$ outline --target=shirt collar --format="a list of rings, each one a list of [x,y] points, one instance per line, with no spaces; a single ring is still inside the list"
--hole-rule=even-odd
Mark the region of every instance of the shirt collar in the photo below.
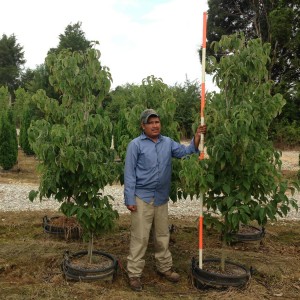
[[[147,137],[148,136],[144,134],[146,133],[142,132],[141,137],[142,140],[148,139],[151,140],[151,139]],[[160,134],[158,138],[158,141],[156,142],[160,142],[163,138],[164,137]]]

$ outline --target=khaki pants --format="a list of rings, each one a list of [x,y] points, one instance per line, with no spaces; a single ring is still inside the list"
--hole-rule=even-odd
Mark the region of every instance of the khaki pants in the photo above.
[[[136,197],[137,211],[135,212],[131,212],[131,237],[129,254],[127,258],[127,269],[129,277],[141,277],[145,264],[144,257],[147,249],[151,227],[153,226],[153,233],[155,252],[156,267],[158,271],[165,272],[171,269],[172,265],[172,256],[169,250],[169,240],[170,236],[168,224],[168,203],[160,206],[154,206],[153,202],[149,204]]]

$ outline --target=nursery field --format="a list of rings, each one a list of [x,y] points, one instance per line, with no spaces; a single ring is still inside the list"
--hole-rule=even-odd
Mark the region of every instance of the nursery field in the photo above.
[[[144,290],[139,293],[131,291],[128,285],[125,267],[128,250],[129,232],[130,223],[128,214],[121,214],[116,227],[113,232],[95,237],[94,248],[111,254],[118,259],[118,270],[114,282],[97,281],[88,283],[65,280],[61,268],[64,253],[67,249],[71,253],[87,249],[87,244],[80,240],[66,240],[44,232],[42,226],[42,219],[45,215],[52,216],[54,211],[0,211],[0,299],[128,299],[284,299],[300,299],[300,222],[296,220],[284,220],[268,224],[266,228],[266,234],[262,241],[238,243],[225,249],[228,259],[253,269],[253,274],[247,286],[242,289],[230,288],[225,290],[217,289],[200,290],[194,287],[191,278],[191,261],[193,257],[198,258],[198,241],[197,218],[193,217],[177,218],[173,215],[169,220],[175,229],[171,235],[170,249],[173,255],[174,267],[181,275],[181,281],[177,284],[167,282],[156,274],[153,253],[153,244],[150,242],[146,257],[146,265],[143,278]],[[39,181],[35,171],[36,160],[32,157],[25,157],[20,153],[19,164],[13,171],[7,172],[1,171],[0,183],[25,183],[35,184]],[[204,258],[220,257],[220,238],[216,231],[211,229],[205,230],[204,251]],[[288,171],[287,176],[294,177],[296,171]]]
[[[194,287],[191,280],[191,259],[198,256],[197,246],[197,223],[195,219],[179,219],[173,218],[169,221],[175,226],[170,245],[171,252],[173,253],[174,267],[183,277],[177,285],[165,281],[155,273],[153,246],[150,242],[146,257],[146,265],[143,278],[144,290],[140,293],[135,293],[129,289],[125,270],[126,256],[128,251],[129,231],[129,220],[128,215],[121,215],[116,228],[113,232],[95,238],[95,249],[110,253],[118,259],[119,266],[115,280],[111,282],[100,281],[88,283],[67,281],[62,274],[61,265],[65,249],[72,252],[86,249],[87,245],[81,241],[74,240],[69,241],[44,233],[41,224],[45,212],[0,212],[0,299],[170,299],[299,299],[300,287],[300,221],[285,221],[269,224],[266,229],[266,235],[261,242],[238,243],[226,249],[227,256],[231,260],[252,268],[254,272],[248,285],[242,289],[230,288],[226,290],[199,290]],[[220,257],[220,243],[218,234],[213,231],[205,231],[204,257]]]

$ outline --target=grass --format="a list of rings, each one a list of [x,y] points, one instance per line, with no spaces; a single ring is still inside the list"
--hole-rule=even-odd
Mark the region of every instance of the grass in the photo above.
[[[82,250],[86,250],[87,245],[80,240],[66,240],[43,232],[42,225],[42,219],[45,214],[53,215],[53,212],[0,212],[0,281],[1,299],[136,299],[142,297],[142,299],[268,299],[281,295],[285,299],[295,298],[299,297],[300,285],[300,223],[291,221],[271,223],[266,227],[266,236],[262,242],[240,243],[226,249],[227,257],[231,260],[252,268],[255,272],[246,288],[240,290],[232,288],[225,290],[199,290],[194,287],[191,281],[191,259],[198,256],[197,223],[195,219],[191,218],[170,220],[176,229],[171,238],[170,249],[173,255],[174,267],[182,275],[182,280],[176,285],[168,282],[156,275],[153,251],[153,244],[150,242],[146,255],[146,264],[143,277],[144,291],[140,293],[135,293],[129,289],[125,269],[129,237],[129,215],[121,215],[115,231],[96,237],[95,242],[95,249],[109,253],[115,256],[120,263],[115,281],[111,283],[102,281],[88,283],[67,281],[64,277],[61,268],[64,251],[68,250],[72,253]],[[205,257],[220,257],[220,246],[219,235],[213,230],[205,231],[204,252]]]
[[[24,183],[39,184],[39,178],[38,174],[36,170],[37,164],[38,162],[35,156],[26,156],[23,151],[19,149],[18,154],[18,163],[14,166],[12,170],[5,171],[0,169],[0,182],[3,183]]]
[[[51,211],[0,212],[0,299],[22,300],[59,299],[77,299],[81,300],[90,299],[191,299],[299,299],[300,287],[300,222],[294,221],[280,221],[268,224],[266,228],[266,235],[262,242],[239,243],[225,249],[228,259],[253,268],[254,273],[248,285],[243,289],[230,288],[226,290],[199,290],[194,287],[191,280],[191,259],[198,256],[198,238],[197,219],[193,217],[181,219],[173,218],[169,222],[175,226],[175,231],[171,234],[170,249],[173,255],[174,268],[180,273],[182,280],[177,284],[173,284],[157,276],[155,269],[155,262],[153,252],[153,244],[150,242],[146,255],[146,264],[143,276],[144,290],[140,293],[132,292],[128,286],[125,268],[128,251],[130,223],[128,215],[121,215],[115,230],[95,238],[95,249],[109,253],[118,258],[119,266],[116,278],[114,282],[99,281],[90,283],[69,281],[64,278],[61,268],[64,251],[76,252],[87,249],[87,244],[80,240],[68,240],[44,233],[42,226],[42,219],[46,214],[50,217],[59,215]],[[25,183],[38,183],[38,177],[35,171],[36,161],[34,157],[27,157],[20,153],[18,166],[11,172],[1,172],[1,183],[9,183],[18,182]],[[206,229],[204,235],[204,258],[215,257],[220,257],[220,243],[219,234],[211,229]]]

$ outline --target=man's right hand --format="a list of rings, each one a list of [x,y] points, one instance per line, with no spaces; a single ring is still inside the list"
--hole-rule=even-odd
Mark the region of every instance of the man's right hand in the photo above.
[[[127,209],[131,211],[132,212],[138,211],[137,210],[137,206],[135,205],[127,205]]]

